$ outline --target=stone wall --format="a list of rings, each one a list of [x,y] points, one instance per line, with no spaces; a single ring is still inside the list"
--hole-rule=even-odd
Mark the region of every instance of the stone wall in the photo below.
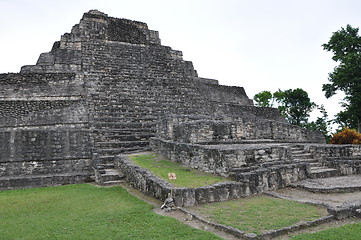
[[[307,171],[308,167],[309,167],[307,163],[292,163],[286,161],[267,166],[267,164],[262,164],[260,168],[245,173],[245,169],[235,169],[233,175],[235,180],[242,183],[249,185],[249,189],[252,194],[258,194],[267,191],[275,190],[280,188],[284,188],[289,186],[293,183],[300,181],[307,178]]]
[[[340,170],[340,174],[342,175],[361,174],[361,156],[357,159],[346,159],[348,158],[336,159],[332,158],[328,159],[327,160],[324,164],[325,165],[328,167],[338,169]]]
[[[23,187],[47,186],[52,185],[89,181],[91,174],[91,149],[89,143],[89,134],[83,130],[79,129],[69,129],[65,128],[51,129],[36,127],[23,129],[10,129],[0,132],[0,142],[2,146],[0,153],[0,189],[9,189]],[[55,178],[51,179],[53,175]]]
[[[87,130],[89,123],[82,76],[71,73],[31,73],[27,74],[0,74],[1,87],[0,92],[0,140],[2,147],[0,151],[0,189],[9,189],[25,187],[48,186],[52,185],[90,181],[92,167],[91,155],[92,151],[91,144],[91,132]]]
[[[151,138],[151,148],[156,152],[166,157],[171,160],[202,171],[220,175],[223,176],[229,176],[233,169],[238,168],[245,168],[254,167],[258,168],[265,163],[289,160],[291,156],[291,152],[290,148],[281,145],[273,144],[257,144],[217,145],[203,145],[184,143],[179,143],[158,138]]]
[[[304,150],[312,154],[316,159],[323,160],[323,161],[328,159],[329,158],[341,158],[345,159],[354,157],[360,157],[361,155],[361,146],[359,145],[348,145],[322,144],[319,144],[315,145],[304,145]]]
[[[243,87],[224,86],[216,84],[202,84],[201,86],[202,90],[202,94],[206,96],[205,97],[211,101],[223,103],[233,103],[239,105],[244,105],[245,103],[248,105],[253,105],[253,101],[247,97],[247,95]]]
[[[281,165],[272,167],[270,170],[262,169],[246,173],[239,174],[235,177],[239,182],[223,182],[207,186],[195,188],[183,188],[175,187],[161,179],[155,176],[148,170],[135,165],[126,155],[120,155],[116,157],[115,164],[123,172],[128,183],[145,194],[164,201],[170,193],[177,206],[192,206],[200,204],[230,200],[248,196],[251,194],[258,194],[268,190],[272,190],[287,186],[291,183],[305,178],[306,164],[297,164],[285,166]]]
[[[261,139],[267,139],[285,142],[324,142],[325,140],[321,133],[316,131],[310,131],[287,123],[270,120],[265,120],[261,118],[256,118],[251,121],[246,118],[226,118],[214,119],[210,116],[194,115],[184,116],[171,115],[163,117],[159,122],[157,133],[159,137],[172,140],[177,142],[210,144],[213,143],[238,143],[244,140]]]

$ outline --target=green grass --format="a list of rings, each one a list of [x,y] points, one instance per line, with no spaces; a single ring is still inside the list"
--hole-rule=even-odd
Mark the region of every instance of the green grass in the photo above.
[[[225,202],[213,203],[190,208],[191,212],[192,210],[214,222],[234,227],[246,232],[259,234],[267,230],[278,229],[292,225],[302,221],[314,220],[327,215],[326,209],[306,204],[298,203],[298,202],[264,196],[256,196]]]
[[[361,238],[361,223],[358,223],[354,224],[350,224],[339,227],[320,231],[321,232],[314,233],[302,234],[292,238],[290,239],[294,240],[341,240],[339,239],[346,240],[360,240]]]
[[[0,239],[9,240],[39,240],[60,239],[85,240],[136,239],[220,239],[213,234],[191,228],[171,218],[157,215],[152,210],[152,206],[134,197],[121,187],[101,188],[85,184],[44,188],[6,191],[0,191]]]
[[[157,155],[142,154],[144,155],[130,155],[130,159],[136,164],[141,167],[146,168],[152,172],[155,175],[161,178],[177,187],[189,187],[194,188],[214,184],[220,182],[229,181],[228,179],[218,176],[211,174],[206,173],[192,169],[171,161],[165,160]],[[176,173],[176,179],[172,180],[168,179],[168,173]]]

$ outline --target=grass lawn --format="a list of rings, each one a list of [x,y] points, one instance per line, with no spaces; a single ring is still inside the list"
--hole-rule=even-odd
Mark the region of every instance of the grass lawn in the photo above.
[[[129,155],[130,159],[136,164],[141,167],[145,168],[151,171],[155,175],[161,178],[177,187],[190,187],[194,188],[214,184],[220,182],[229,181],[229,179],[195,170],[191,168],[182,165],[168,160],[166,160],[158,155],[143,154],[141,155]],[[168,179],[168,173],[176,173],[176,179],[172,180]]]
[[[190,210],[199,214],[214,222],[234,227],[246,232],[259,234],[267,230],[278,229],[292,225],[302,221],[310,221],[327,215],[327,210],[323,208],[317,207],[312,205],[304,204],[293,201],[269,197],[267,196],[255,196],[231,201],[214,203],[188,208]]]
[[[294,240],[341,240],[339,239],[346,240],[360,240],[361,238],[361,223],[358,223],[354,224],[350,224],[339,227],[320,231],[321,232],[314,233],[302,234],[292,238],[290,239]]]
[[[67,239],[76,240],[81,239],[85,240],[138,239],[221,239],[213,234],[191,228],[171,218],[157,215],[152,210],[152,206],[136,198],[120,187],[101,188],[86,184],[79,184],[45,188],[28,189],[22,190],[0,191],[0,239],[9,240],[19,239],[24,240],[46,240]]]

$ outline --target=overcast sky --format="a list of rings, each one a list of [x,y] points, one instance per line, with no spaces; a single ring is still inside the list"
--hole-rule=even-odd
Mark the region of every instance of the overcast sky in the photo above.
[[[354,27],[361,27],[361,0],[216,0],[183,0],[179,1],[163,0],[64,0],[57,1],[46,0],[0,0],[1,53],[0,62],[0,73],[18,72],[21,66],[35,64],[40,53],[50,51],[53,42],[58,41],[61,35],[71,30],[72,26],[78,23],[83,13],[95,8],[113,17],[122,18],[146,22],[150,29],[159,31],[162,44],[183,52],[184,59],[192,61],[199,76],[219,80],[220,84],[244,87],[249,98],[264,90],[275,91],[279,88],[283,90],[301,88],[307,91],[312,101],[325,105],[329,115],[333,116],[341,109],[338,103],[343,96],[335,96],[330,99],[326,99],[321,89],[323,84],[328,82],[328,73],[332,71],[335,65],[331,58],[331,54],[323,50],[321,45],[329,40],[332,33],[349,24]]]

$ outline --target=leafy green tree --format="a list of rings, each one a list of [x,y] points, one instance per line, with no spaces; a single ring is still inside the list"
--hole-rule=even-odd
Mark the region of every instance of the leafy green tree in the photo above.
[[[284,116],[290,123],[295,125],[304,126],[308,121],[309,114],[316,105],[312,102],[311,102],[307,92],[302,89],[298,88],[293,90],[289,89],[285,91],[279,90],[272,94],[268,91],[263,91],[255,95],[254,99],[255,99],[257,106],[272,107],[275,101],[280,112],[280,114]]]
[[[296,125],[303,126],[308,122],[308,118],[310,113],[316,105],[312,102],[311,101],[309,97],[307,92],[300,88],[298,88],[293,90],[291,89],[284,91],[284,98],[282,101],[284,107],[285,105],[285,110],[286,118],[290,123]]]
[[[256,104],[256,106],[263,107],[272,107],[273,105],[273,96],[271,92],[269,91],[263,91],[255,95],[253,99],[255,100]]]
[[[317,118],[316,120],[306,124],[305,127],[310,130],[317,130],[321,132],[325,136],[326,142],[329,142],[331,137],[330,133],[331,133],[332,130],[331,127],[332,120],[329,120],[328,118],[328,114],[323,105],[319,106],[317,106],[318,110],[321,112],[322,116]]]
[[[339,90],[345,93],[344,103],[343,104],[344,110],[336,115],[336,122],[343,126],[347,126],[351,128],[357,128],[360,133],[361,129],[361,51],[361,38],[358,33],[359,29],[357,28],[353,28],[349,25],[338,31],[333,33],[328,43],[322,45],[324,50],[333,52],[332,59],[338,63],[333,72],[328,74],[330,83],[323,85],[322,89],[325,93],[325,96],[328,98],[334,95]]]
[[[286,112],[287,108],[285,104],[284,105],[284,100],[286,96],[286,92],[279,89],[277,91],[273,93],[273,97],[275,102],[277,103],[278,107],[277,107],[281,115],[287,118],[287,114]]]

